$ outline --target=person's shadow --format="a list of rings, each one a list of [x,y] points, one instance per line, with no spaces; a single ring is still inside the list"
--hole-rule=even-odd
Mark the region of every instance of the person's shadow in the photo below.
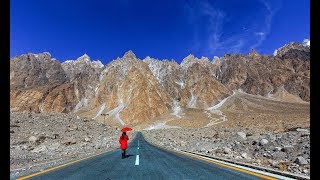
[[[135,156],[131,154],[129,154],[124,157],[127,158],[131,156]]]

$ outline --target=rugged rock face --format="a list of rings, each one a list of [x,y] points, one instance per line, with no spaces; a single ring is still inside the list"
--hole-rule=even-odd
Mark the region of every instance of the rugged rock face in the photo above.
[[[61,84],[68,80],[65,72],[58,61],[54,59],[51,59],[51,55],[46,52],[45,53],[35,54],[26,54],[12,58],[10,62],[10,89],[29,89],[35,87],[52,85],[57,84]]]
[[[114,120],[122,125],[127,124],[135,124],[167,112],[170,106],[169,98],[154,76],[152,74],[146,63],[137,58],[132,51],[127,51],[124,56],[113,61],[108,64],[101,74],[100,79],[100,84],[97,90],[96,96],[90,100],[88,109],[81,114],[102,121],[110,121]]]
[[[274,55],[284,59],[295,59],[310,60],[310,40],[309,43],[300,44],[295,42],[291,42],[280,48],[276,50],[275,49]]]
[[[219,80],[229,89],[241,89],[248,93],[258,95],[269,96],[275,93],[283,87],[289,93],[301,98],[303,101],[310,101],[310,92],[309,88],[310,80],[310,61],[305,61],[302,59],[286,59],[286,56],[267,56],[265,55],[261,56],[253,51],[246,56],[242,55],[227,55],[222,58],[219,67],[219,71],[216,71]],[[309,56],[302,56],[307,60]]]
[[[206,58],[197,59],[192,56],[188,56],[188,57],[184,59],[181,65],[183,69],[185,78],[185,87],[182,91],[182,98],[181,102],[183,107],[194,108],[207,108],[216,104],[221,100],[232,94],[233,93],[217,80],[213,74],[214,65]]]
[[[75,61],[67,61],[61,64],[56,59],[51,59],[51,55],[48,53],[43,53],[39,54],[28,54],[15,57],[10,61],[10,103],[11,111],[21,111],[44,112],[70,112],[78,108],[76,105],[85,97],[89,94],[87,89],[97,84],[100,72],[102,69],[101,65],[95,62],[91,62],[85,59],[88,56],[83,56]]]
[[[97,89],[99,85],[99,80],[101,72],[102,71],[104,66],[99,60],[97,61],[91,61],[89,56],[85,54],[84,55],[80,57],[76,60],[69,60],[62,63],[61,65],[74,87],[74,91],[75,95],[78,100],[76,106],[72,109],[75,113],[76,112],[80,109],[88,105],[88,100],[93,98],[96,94]]]
[[[233,91],[240,89],[246,93],[284,99],[296,99],[306,101],[310,101],[310,48],[307,44],[289,43],[276,51],[276,56],[259,55],[255,50],[246,55],[236,54],[227,54],[221,58],[214,57],[212,61],[205,57],[199,59],[191,55],[185,57],[180,65],[173,60],[159,60],[148,57],[142,60],[138,59],[132,51],[126,52],[122,58],[118,58],[112,61],[105,66],[99,61],[91,61],[89,56],[85,54],[76,60],[68,60],[61,64],[48,53],[34,54],[30,53],[12,58],[10,62],[10,107],[11,111],[54,112],[75,112],[82,116],[95,119],[105,123],[118,125],[129,124],[138,124],[142,122],[167,113],[173,113],[177,115],[181,110],[193,108],[205,110],[217,104],[227,97],[233,94]]]

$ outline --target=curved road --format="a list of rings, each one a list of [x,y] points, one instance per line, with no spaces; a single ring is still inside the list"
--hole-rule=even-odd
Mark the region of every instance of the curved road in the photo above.
[[[137,133],[136,137],[129,145],[127,152],[128,157],[124,159],[121,159],[121,153],[120,149],[114,150],[92,158],[86,159],[70,165],[66,166],[41,174],[34,176],[28,179],[72,179],[76,180],[85,179],[99,179],[103,180],[124,179],[199,179],[208,179],[212,180],[217,179],[235,179],[239,180],[244,179],[262,179],[255,176],[207,162],[191,157],[161,149],[152,145],[145,141],[141,133]]]

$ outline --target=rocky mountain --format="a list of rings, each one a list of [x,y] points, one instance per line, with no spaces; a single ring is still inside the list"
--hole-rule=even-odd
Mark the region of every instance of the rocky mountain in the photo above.
[[[276,50],[275,49],[274,55],[285,59],[298,59],[309,60],[310,58],[310,41],[305,41],[304,44],[300,44],[295,42],[291,42],[280,48]]]
[[[90,57],[86,54],[75,60],[68,60],[62,63],[52,58],[49,53],[29,54],[13,57],[10,61],[10,111],[55,112],[75,112],[81,116],[94,119],[107,124],[121,125],[128,124],[135,125],[167,113],[179,114],[183,109],[209,109],[233,94],[233,90],[241,90],[250,94],[276,98],[291,97],[305,101],[310,101],[310,48],[309,44],[289,43],[276,51],[274,56],[260,55],[254,50],[247,55],[237,54],[227,54],[220,58],[215,56],[211,62],[207,57],[197,58],[192,55],[187,56],[180,64],[173,60],[160,60],[148,57],[142,60],[136,57],[132,51],[126,52],[123,56],[116,59],[104,66],[100,61],[91,61]]]
[[[105,69],[101,72],[100,79],[100,83],[96,90],[96,95],[91,99],[87,108],[79,112],[81,115],[102,121],[114,121],[120,124],[135,124],[167,112],[170,106],[169,102],[169,98],[164,89],[160,85],[148,67],[148,65],[136,57],[132,51],[127,51],[122,58],[118,58],[107,65]]]
[[[88,88],[96,85],[100,73],[102,69],[101,64],[84,59],[84,56],[75,61],[67,61],[61,64],[57,60],[53,59],[49,53],[33,54],[28,54],[15,57],[10,61],[10,107],[11,111],[21,111],[44,112],[70,112],[78,108],[79,101],[84,97],[89,96]]]

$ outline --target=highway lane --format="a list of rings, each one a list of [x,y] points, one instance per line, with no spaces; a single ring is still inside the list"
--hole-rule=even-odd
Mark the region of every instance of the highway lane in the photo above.
[[[231,169],[191,157],[161,149],[152,145],[145,141],[141,133],[137,133],[136,138],[129,144],[129,148],[127,150],[127,158],[121,160],[121,149],[114,150],[98,156],[91,158],[66,166],[41,174],[34,176],[28,179],[72,179],[76,180],[83,179],[101,179],[105,180],[122,179],[197,179],[247,179],[261,179],[261,178],[253,175]]]

